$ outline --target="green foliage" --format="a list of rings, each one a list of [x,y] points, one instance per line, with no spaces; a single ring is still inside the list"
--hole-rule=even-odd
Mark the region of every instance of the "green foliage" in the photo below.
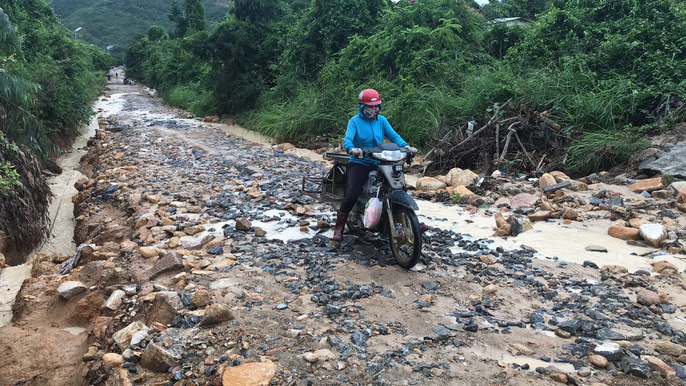
[[[484,6],[483,13],[488,20],[499,18],[516,17],[520,17],[531,20],[535,20],[537,16],[544,13],[553,6],[553,0],[490,0],[490,2]]]
[[[148,29],[147,36],[149,41],[156,41],[160,40],[165,37],[166,37],[166,34],[163,27],[159,26],[152,26]]]
[[[203,32],[206,28],[205,11],[201,0],[184,0],[184,10],[187,27],[186,33],[191,34],[197,32]]]
[[[630,127],[623,131],[607,130],[586,133],[574,144],[569,149],[569,160],[567,166],[572,173],[583,175],[600,170],[607,170],[613,167],[627,162],[632,155],[641,150],[647,148],[649,144],[634,132]]]
[[[73,41],[50,8],[39,0],[28,0],[18,3],[0,0],[0,8],[4,10],[0,18],[2,26],[3,48],[0,52],[0,61],[3,65],[0,75],[0,98],[7,102],[0,107],[4,113],[0,115],[0,127],[11,140],[24,143],[44,154],[54,150],[48,137],[62,135],[69,130],[75,130],[82,124],[87,122],[92,114],[90,103],[99,92],[99,87],[104,84],[104,71],[111,63],[109,57],[94,47]],[[7,26],[7,20],[13,20],[16,25],[16,37],[10,38],[13,34]]]
[[[523,26],[516,25],[512,26],[508,26],[504,23],[500,23],[491,26],[485,35],[483,43],[484,47],[490,55],[497,59],[503,59],[509,49],[517,45],[523,40],[526,35],[528,28]]]
[[[14,187],[20,184],[19,179],[19,175],[12,164],[8,162],[6,162],[3,164],[0,163],[0,196],[5,196],[5,198]]]
[[[230,113],[244,120],[248,126],[282,140],[305,141],[316,136],[339,137],[348,119],[358,111],[355,101],[361,88],[378,88],[384,101],[382,112],[404,139],[416,145],[430,145],[431,140],[470,121],[483,119],[492,105],[511,99],[510,107],[525,106],[532,113],[548,112],[545,118],[555,123],[555,129],[538,133],[542,141],[562,137],[577,141],[568,153],[570,170],[583,172],[624,162],[630,153],[643,146],[638,137],[661,126],[686,120],[686,108],[669,114],[656,113],[658,106],[673,95],[686,95],[686,8],[678,0],[514,0],[492,1],[479,14],[472,3],[461,0],[420,0],[411,5],[405,0],[395,3],[382,0],[235,0],[229,15],[216,24],[209,33],[172,34],[171,39],[160,38],[160,31],[138,39],[127,48],[127,73],[158,89],[168,102],[199,114]],[[536,21],[523,27],[487,23],[488,19],[517,16]],[[180,9],[171,13],[184,17]]]
[[[295,27],[291,29],[284,48],[281,64],[286,72],[303,77],[313,76],[328,59],[348,45],[349,40],[355,35],[364,36],[369,36],[378,30],[380,17],[387,6],[383,1],[373,0],[313,0],[308,9]]]

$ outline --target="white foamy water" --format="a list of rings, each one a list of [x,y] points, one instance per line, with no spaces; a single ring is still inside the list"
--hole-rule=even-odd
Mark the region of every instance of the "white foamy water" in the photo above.
[[[538,250],[537,258],[557,258],[561,261],[581,264],[589,259],[598,265],[621,265],[633,272],[639,269],[645,269],[652,271],[651,262],[665,260],[674,264],[681,270],[686,269],[686,256],[666,254],[652,258],[640,255],[653,252],[663,253],[656,249],[630,246],[625,241],[608,236],[607,230],[610,225],[609,220],[597,220],[593,222],[580,222],[574,221],[568,225],[563,225],[561,219],[550,222],[535,222],[532,229],[515,237],[493,237],[495,224],[494,215],[487,215],[485,210],[480,210],[475,213],[471,213],[458,206],[448,206],[438,203],[418,200],[420,221],[432,226],[470,235],[473,239],[488,238],[493,240],[493,247],[500,246],[508,250],[519,249],[523,244]],[[585,248],[591,245],[598,245],[606,248],[609,253],[587,252]]]

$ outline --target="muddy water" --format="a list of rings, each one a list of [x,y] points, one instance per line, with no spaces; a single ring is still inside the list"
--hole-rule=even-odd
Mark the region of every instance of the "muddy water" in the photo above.
[[[666,260],[674,264],[682,270],[686,268],[686,256],[663,254],[659,250],[629,246],[624,241],[607,236],[607,229],[611,223],[605,220],[595,220],[591,222],[575,222],[565,226],[560,221],[535,223],[533,229],[516,237],[500,238],[493,237],[493,227],[495,223],[492,215],[483,210],[473,214],[465,211],[460,207],[418,200],[420,221],[430,225],[469,235],[475,239],[488,238],[496,245],[508,249],[519,249],[523,244],[539,251],[537,257],[544,259],[552,259],[581,264],[589,259],[599,265],[614,264],[625,266],[632,271],[643,268],[649,268],[654,260]],[[273,139],[237,125],[201,122],[197,119],[184,119],[170,113],[155,113],[145,110],[132,110],[124,113],[132,118],[151,120],[173,120],[179,123],[197,126],[216,127],[228,134],[235,135],[268,148],[275,143]],[[286,227],[283,221],[264,223],[258,221],[253,224],[267,230],[267,238],[277,238],[285,241],[314,236],[315,231],[301,232],[299,227]],[[103,109],[102,115],[121,114],[124,107],[124,94],[113,94],[110,99],[99,107]],[[326,162],[322,156],[310,150],[297,148],[287,152],[318,161]],[[589,252],[584,249],[591,245],[599,245],[608,249],[608,253]],[[407,175],[407,183],[414,185],[418,177]],[[221,233],[221,224],[213,224],[216,233]]]
[[[23,282],[26,278],[30,277],[31,267],[32,266],[24,264],[17,266],[3,268],[0,272],[0,327],[8,325],[13,316],[12,311],[14,300]]]
[[[588,260],[595,262],[599,266],[612,264],[621,265],[632,271],[642,268],[652,270],[650,262],[666,260],[674,264],[681,270],[686,268],[686,255],[673,255],[654,249],[630,246],[626,242],[607,235],[607,229],[611,225],[609,220],[595,220],[591,222],[573,222],[567,226],[558,220],[551,222],[536,222],[531,230],[514,237],[503,238],[493,237],[495,222],[493,215],[481,210],[473,214],[457,206],[450,206],[420,200],[418,204],[420,208],[419,213],[420,220],[430,225],[469,235],[474,239],[487,238],[493,240],[493,245],[509,249],[519,249],[523,244],[539,251],[537,257],[548,259],[557,258],[562,261],[580,264]],[[585,248],[591,245],[598,245],[606,248],[609,253],[587,252]]]

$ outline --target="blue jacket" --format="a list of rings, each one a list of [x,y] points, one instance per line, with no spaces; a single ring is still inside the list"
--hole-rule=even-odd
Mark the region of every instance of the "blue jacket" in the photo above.
[[[364,116],[362,112],[363,105],[361,103],[357,115],[351,118],[349,121],[344,140],[344,146],[347,152],[356,147],[363,149],[367,149],[376,147],[380,145],[385,137],[396,144],[400,147],[409,146],[393,129],[386,118],[379,114],[376,119],[370,119]],[[363,164],[369,166],[379,164],[379,162],[368,157],[361,159],[351,157],[350,162]]]

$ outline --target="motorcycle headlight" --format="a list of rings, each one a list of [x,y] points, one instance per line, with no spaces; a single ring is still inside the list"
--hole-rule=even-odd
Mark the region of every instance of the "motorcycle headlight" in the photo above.
[[[392,162],[396,161],[400,161],[406,158],[406,153],[399,150],[385,150],[380,152],[376,152],[372,154],[375,159],[383,161],[388,161]]]

